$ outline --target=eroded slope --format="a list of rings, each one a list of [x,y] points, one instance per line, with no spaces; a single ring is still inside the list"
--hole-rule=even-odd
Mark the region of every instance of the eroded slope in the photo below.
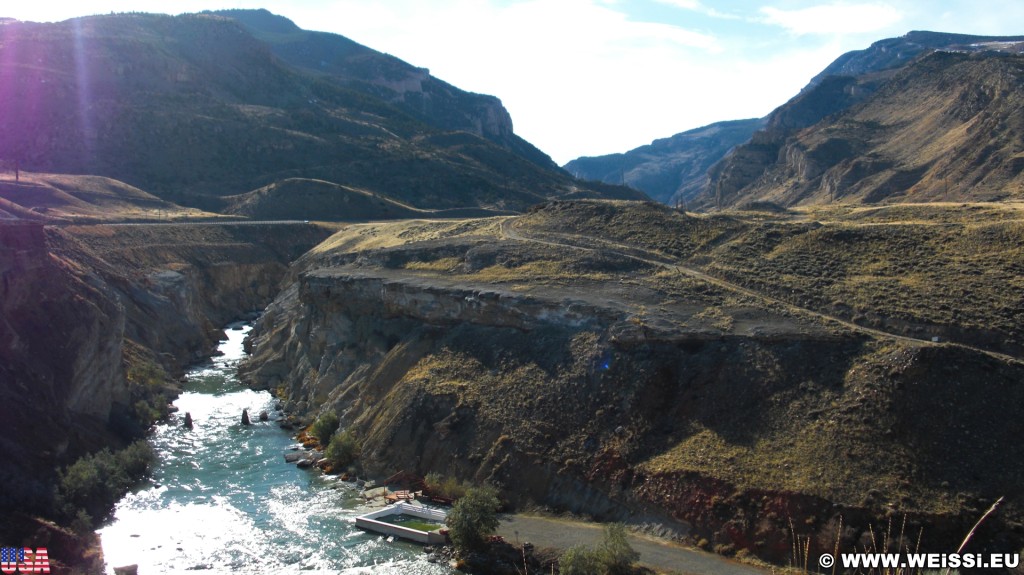
[[[1000,495],[1019,496],[1022,388],[1016,383],[1024,374],[1021,363],[984,351],[859,325],[790,293],[802,283],[783,268],[758,271],[777,288],[744,287],[740,271],[725,272],[717,262],[774,262],[759,237],[818,241],[817,254],[841,249],[829,235],[806,235],[816,229],[858,229],[847,214],[833,214],[834,221],[810,224],[805,215],[740,213],[699,218],[652,204],[559,201],[520,217],[446,222],[402,222],[348,226],[298,262],[296,281],[280,295],[258,324],[246,376],[253,384],[277,390],[288,399],[288,410],[301,421],[332,409],[363,443],[363,466],[371,473],[436,471],[498,484],[512,501],[542,504],[613,519],[646,516],[722,545],[741,547],[780,562],[790,558],[793,524],[824,550],[833,548],[838,520],[843,517],[842,545],[850,548],[892,513],[906,514],[911,533],[923,527],[926,545],[957,544],[981,507]],[[1012,501],[998,524],[982,538],[989,544],[1020,543],[1019,507]],[[934,414],[955,411],[954,426]]]

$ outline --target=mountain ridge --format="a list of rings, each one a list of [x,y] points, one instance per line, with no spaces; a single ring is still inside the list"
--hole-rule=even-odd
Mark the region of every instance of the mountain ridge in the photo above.
[[[343,85],[385,100],[419,119],[444,130],[469,131],[517,153],[544,168],[558,168],[549,156],[514,134],[511,116],[497,97],[464,91],[431,75],[428,69],[411,65],[396,57],[379,52],[338,34],[304,30],[285,17],[262,10],[235,9],[207,12],[238,21],[260,39],[268,43],[272,52],[281,59],[307,71],[333,79]]]
[[[989,55],[1004,55],[1012,57],[1024,47],[1024,36],[976,36],[930,32],[913,32],[901,37],[875,42],[867,49],[844,54],[813,79],[805,89],[770,114],[764,129],[754,134],[748,143],[738,146],[710,170],[710,182],[700,203],[703,208],[737,207],[769,197],[783,196],[782,205],[792,205],[793,195],[780,189],[769,193],[771,186],[789,178],[782,173],[804,169],[791,163],[801,161],[798,142],[807,129],[819,133],[843,131],[842,123],[881,91],[898,87],[899,78],[905,71],[934,56],[933,62],[950,60],[942,55],[976,56],[979,63]],[[830,139],[837,148],[848,148],[840,154],[857,165],[829,185],[845,189],[861,178],[855,173],[862,170],[865,175],[878,173],[878,158],[865,157],[858,161],[849,156],[857,149],[862,151],[870,148],[862,140],[868,136],[851,134],[852,140],[844,143],[837,136]],[[860,194],[860,201],[878,202],[899,191],[901,195],[921,182],[910,169],[901,169],[903,175],[887,182],[893,191],[873,195],[869,193]],[[914,109],[919,112],[919,130],[915,135],[904,134],[905,138],[928,139],[935,136],[923,128],[929,115],[943,113],[937,106],[942,94],[936,93],[934,102],[919,102]],[[832,190],[812,201],[831,201],[848,193]],[[968,73],[977,88],[984,90],[984,79]],[[961,80],[949,77],[945,89],[953,89]],[[969,193],[958,193],[947,199],[974,199]],[[980,154],[987,148],[979,139],[973,143]],[[931,193],[921,197],[935,199],[937,194]],[[934,73],[942,74],[939,68],[928,68]]]
[[[319,179],[372,192],[423,209],[474,208],[521,211],[538,202],[588,189],[592,194],[642,198],[640,192],[579,184],[561,170],[469,131],[436,127],[449,120],[441,117],[432,125],[413,115],[405,104],[388,102],[362,86],[360,90],[292,66],[236,20],[212,14],[161,15],[129,14],[79,18],[56,24],[10,22],[0,27],[0,44],[5,47],[0,72],[0,161],[14,160],[31,172],[99,175],[116,179],[178,204],[207,210],[219,206],[221,196],[243,194],[289,178]]]
[[[695,139],[670,152],[654,154],[651,147],[641,147],[629,152],[592,158],[581,157],[566,164],[566,168],[586,178],[628,184],[644,191],[660,202],[701,210],[744,206],[787,193],[767,193],[767,189],[782,177],[777,173],[795,148],[791,143],[802,131],[821,124],[820,130],[826,130],[829,120],[868,100],[909,66],[935,52],[974,54],[996,53],[1015,54],[1024,52],[1024,36],[984,36],[912,30],[903,36],[876,41],[866,48],[845,53],[812,78],[802,90],[761,120],[758,130],[750,130],[749,137],[729,147],[712,148]],[[691,177],[682,182],[675,193],[667,192],[678,179],[680,165],[688,166]],[[903,176],[891,182],[909,189],[916,183],[908,170],[903,170]],[[879,201],[889,194],[848,194],[844,192],[838,196],[857,196],[859,201]],[[702,157],[703,166],[680,164],[679,158]],[[873,163],[872,158],[858,162],[858,171]],[[667,138],[671,140],[705,129],[699,128]],[[847,175],[836,180],[835,185],[844,185],[851,176]],[[834,190],[825,194],[829,202],[837,197]],[[951,194],[948,199],[956,200],[964,194]],[[986,192],[985,197],[994,199],[998,194]],[[984,143],[977,142],[980,151],[985,149]],[[936,198],[932,192],[921,198]],[[636,157],[650,154],[642,160]],[[862,144],[850,143],[855,148]]]
[[[778,153],[757,165],[743,155],[751,150],[758,137],[716,167],[715,202],[718,206],[767,201],[786,206],[847,201],[867,204],[894,201],[994,201],[1020,198],[1024,195],[1023,164],[1017,144],[1024,135],[1024,125],[1019,121],[1024,73],[1024,56],[997,52],[971,53],[934,51],[901,68],[860,101],[798,131],[783,131],[784,139],[776,138]],[[747,169],[747,179],[730,179],[730,169]],[[836,76],[812,90],[811,95]]]

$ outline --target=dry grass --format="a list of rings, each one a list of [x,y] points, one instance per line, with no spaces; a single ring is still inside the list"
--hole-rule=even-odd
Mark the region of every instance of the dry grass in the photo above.
[[[342,253],[351,253],[409,245],[421,242],[462,238],[497,238],[499,234],[499,225],[504,218],[488,218],[484,219],[454,220],[406,220],[391,222],[356,224],[345,226],[329,239],[314,248],[313,254]]]
[[[183,207],[163,200],[122,182],[104,177],[22,172],[18,181],[7,174],[0,174],[0,199],[10,202],[19,208],[32,211],[36,217],[52,218],[62,221],[85,223],[132,221],[173,221],[223,218],[221,215]]]

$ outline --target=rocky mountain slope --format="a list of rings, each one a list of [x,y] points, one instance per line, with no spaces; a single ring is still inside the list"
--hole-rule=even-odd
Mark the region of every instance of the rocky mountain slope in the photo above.
[[[710,171],[710,182],[701,204],[724,208],[768,199],[785,205],[828,202],[840,199],[872,203],[892,198],[898,201],[997,199],[1019,194],[1014,162],[1015,148],[1002,143],[1019,137],[1015,123],[1019,94],[1017,53],[1024,45],[1023,37],[978,37],[915,31],[901,38],[882,41],[865,50],[843,55],[797,96],[771,114],[764,129],[754,134],[749,143],[738,147]]]
[[[949,199],[995,199],[1014,194],[1015,185],[1004,177],[997,183],[991,177],[978,189],[978,170],[1013,171],[1011,150],[1003,150],[1000,166],[976,157],[992,152],[980,136],[935,144],[958,158],[947,162],[965,164],[981,161],[975,168],[940,169],[921,179],[923,165],[939,161],[934,157],[917,162],[903,162],[917,151],[914,145],[897,154],[878,153],[869,141],[895,137],[901,140],[930,141],[944,139],[951,125],[929,126],[934,115],[947,113],[939,97],[913,99],[909,92],[917,90],[994,91],[1013,89],[1005,85],[992,87],[984,76],[995,71],[981,66],[969,73],[962,66],[955,72],[940,72],[933,66],[917,70],[921,74],[946,75],[942,87],[907,84],[905,78],[889,86],[895,75],[932,52],[1017,54],[1024,50],[1024,36],[997,37],[914,31],[900,37],[882,40],[865,49],[846,53],[813,78],[798,95],[763,119],[722,122],[673,136],[622,154],[572,160],[565,168],[583,178],[629,185],[665,203],[701,209],[736,206],[767,201],[789,205],[796,202],[813,203],[838,200],[876,202],[893,195],[896,201],[906,201],[908,192],[920,202],[945,197]],[[865,124],[836,117],[867,101],[885,85],[891,91],[908,90],[908,101],[875,102],[879,107],[905,106],[903,120],[917,122],[898,137],[869,121]],[[1014,122],[1014,105],[997,104],[988,113],[999,122]],[[800,183],[793,181],[792,173],[807,169],[805,151],[811,146],[811,156],[826,156],[823,166],[816,157]],[[813,125],[818,132],[809,142],[791,141]],[[810,182],[832,167],[837,169],[822,181]],[[1001,126],[997,140],[1012,139]],[[876,110],[866,115],[892,115],[892,111]],[[857,133],[860,126],[873,133]],[[958,81],[953,78],[958,72],[965,76]],[[880,182],[860,182],[869,177]]]
[[[1017,266],[1015,239],[1023,222],[1015,209],[978,206],[967,217],[956,208],[691,216],[650,203],[555,202],[523,216],[447,222],[397,222],[349,226],[296,262],[294,279],[257,322],[244,378],[286,396],[291,416],[303,422],[333,410],[361,444],[366,473],[433,472],[495,483],[513,503],[543,505],[607,519],[658,521],[726,552],[741,549],[782,564],[791,559],[794,536],[809,537],[812,553],[858,547],[895,517],[928,549],[954,548],[987,505],[1004,494],[1011,502],[977,540],[980,547],[1018,549],[1024,541],[1019,495],[1022,363],[1003,353],[1020,354],[1015,301],[1021,290],[975,277],[1013,276]],[[974,271],[955,264],[975,254],[972,238],[988,238],[1001,246]],[[963,294],[951,293],[939,302],[929,274],[969,291],[979,306],[957,306]],[[957,424],[921,415],[955,408]],[[890,252],[876,252],[882,234],[892,235]]]
[[[748,141],[753,133],[764,125],[763,119],[751,119],[716,123],[661,139],[622,154],[577,158],[563,167],[577,178],[602,181],[611,184],[623,184],[642,191],[654,199],[672,206],[685,204],[702,194],[708,184],[707,171],[733,148]]]
[[[879,40],[866,49],[851,51],[841,56],[813,78],[805,90],[817,85],[828,76],[858,76],[863,74],[902,67],[922,55],[935,50],[945,50],[961,52],[973,52],[989,50],[1017,53],[1024,51],[1024,36],[983,36],[923,31],[911,31],[901,37]]]
[[[419,120],[446,131],[464,131],[486,138],[547,169],[556,167],[553,161],[544,153],[514,134],[511,117],[497,97],[466,92],[431,75],[427,69],[415,67],[392,56],[378,52],[337,34],[302,30],[288,19],[263,10],[238,9],[210,12],[239,21],[258,38],[266,42],[275,55],[294,66],[393,104]]]
[[[578,193],[640,197],[635,191],[577,184],[566,173],[537,159],[512,132],[505,110],[493,99],[468,95],[417,72],[438,109],[420,106],[417,114],[409,110],[415,90],[383,92],[374,87],[382,77],[413,73],[408,65],[361,48],[365,70],[353,63],[345,76],[310,72],[275,55],[274,48],[236,20],[211,14],[171,16],[126,14],[76,19],[56,24],[5,22],[0,31],[0,159],[19,162],[24,171],[108,176],[178,204],[217,209],[220,196],[241,194],[293,177],[317,179],[370,191],[421,208],[476,207],[521,210],[544,199]],[[331,35],[324,49],[337,52],[337,62],[345,62],[345,39]],[[388,62],[389,71],[378,70],[378,62]],[[393,101],[399,93],[411,100]]]

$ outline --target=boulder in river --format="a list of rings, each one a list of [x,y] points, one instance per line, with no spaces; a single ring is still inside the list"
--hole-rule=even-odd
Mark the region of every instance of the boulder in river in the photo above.
[[[138,567],[137,563],[132,565],[125,566],[119,567],[115,567],[114,570],[115,575],[138,575]]]
[[[242,413],[241,420],[242,425],[250,425],[251,423],[247,412],[247,408],[244,408]]]
[[[267,421],[269,420],[269,416],[268,411],[264,410],[260,412],[259,416],[259,420],[262,421]]]
[[[183,426],[187,429],[193,429],[194,423],[193,425],[193,420],[191,415],[190,412],[186,412],[185,415],[184,422]]]

